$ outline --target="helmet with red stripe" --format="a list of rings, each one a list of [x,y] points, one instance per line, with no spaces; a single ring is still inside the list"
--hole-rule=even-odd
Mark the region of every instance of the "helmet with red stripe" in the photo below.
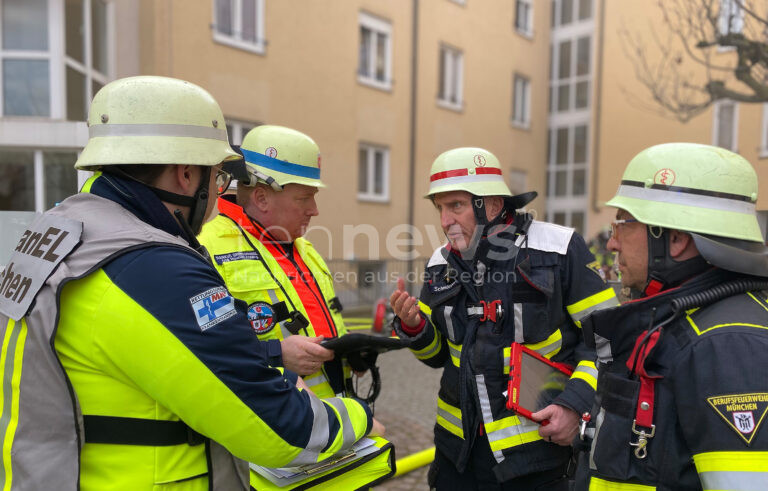
[[[465,191],[475,196],[511,196],[511,193],[505,181],[498,159],[490,152],[484,149],[475,147],[462,147],[443,152],[432,164],[430,174],[430,188],[425,197],[430,199],[438,193],[454,191]]]

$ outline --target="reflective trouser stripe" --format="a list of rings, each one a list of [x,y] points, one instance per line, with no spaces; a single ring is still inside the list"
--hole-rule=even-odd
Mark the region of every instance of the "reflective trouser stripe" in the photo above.
[[[432,329],[434,337],[432,341],[429,345],[424,348],[417,350],[412,348],[411,350],[418,359],[423,360],[428,359],[436,355],[440,351],[441,345],[441,336],[439,332],[433,328]],[[425,330],[427,327],[425,325]]]
[[[657,487],[644,485],[627,483],[613,482],[594,477],[591,477],[589,485],[589,491],[654,491]]]
[[[0,468],[0,482],[3,490],[10,490],[13,476],[12,471],[11,453],[19,416],[19,390],[23,359],[24,348],[27,332],[26,321],[23,317],[19,323],[9,319],[5,330],[0,358],[0,367],[2,367],[2,410],[0,414],[0,432],[3,444],[3,464]]]
[[[521,344],[524,340],[524,331],[522,311],[522,303],[513,303],[514,341]]]
[[[595,426],[592,441],[591,450],[589,453],[589,468],[592,470],[596,470],[596,464],[594,461],[594,456],[596,444],[598,440],[598,436],[605,418],[605,408],[600,407],[599,411],[595,419]]]
[[[437,424],[458,437],[464,439],[463,428],[461,415],[461,411],[457,408],[445,402],[438,396],[437,420]]]
[[[549,359],[551,358],[559,352],[562,346],[562,332],[558,329],[546,339],[538,343],[529,344],[525,344],[526,347]]]
[[[571,377],[571,379],[581,379],[591,386],[593,390],[596,390],[598,372],[594,362],[583,360],[578,363],[578,364]]]
[[[453,308],[453,306],[446,305],[443,310],[443,313],[445,324],[449,339],[456,339],[452,321],[451,315]]]
[[[580,320],[592,312],[600,309],[618,306],[619,303],[612,288],[608,288],[604,290],[579,301],[566,307],[567,310],[574,322],[580,327]]]
[[[694,460],[700,479],[705,490],[726,489],[740,491],[763,489],[768,489],[768,451],[725,451],[723,452],[711,452],[694,455]]]
[[[458,345],[453,343],[448,339],[447,342],[449,349],[452,362],[456,367],[460,367],[460,362],[462,345]]]

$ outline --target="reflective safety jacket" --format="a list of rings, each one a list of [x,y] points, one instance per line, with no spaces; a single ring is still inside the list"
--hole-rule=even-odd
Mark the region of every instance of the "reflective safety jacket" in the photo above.
[[[676,288],[611,309],[597,312],[583,321],[584,335],[588,342],[597,347],[600,374],[593,420],[596,424],[590,457],[581,463],[590,469],[579,468],[579,474],[589,474],[588,482],[580,481],[578,489],[614,491],[689,490],[764,490],[768,488],[768,381],[768,303],[765,291],[751,291],[736,294],[702,306],[701,300],[710,296],[705,292],[729,282],[741,280],[766,280],[713,269]],[[632,352],[651,326],[659,326],[671,317],[671,301],[692,295],[699,294],[700,298],[677,319],[663,326],[653,348],[635,364]],[[645,448],[637,453],[640,431],[654,434],[646,440]],[[642,377],[630,375],[630,366],[635,366],[634,373],[646,372]]]
[[[432,367],[444,369],[437,401],[436,445],[463,473],[469,452],[480,430],[486,433],[496,462],[494,471],[499,482],[564,465],[572,449],[544,441],[538,434],[538,425],[505,408],[511,342],[522,343],[551,360],[571,364],[576,370],[555,402],[581,414],[591,407],[597,376],[594,351],[585,347],[578,322],[589,312],[618,303],[612,289],[605,285],[582,238],[571,229],[552,224],[533,221],[526,233],[518,233],[517,222],[528,221],[527,215],[517,214],[514,227],[508,227],[481,241],[471,264],[447,246],[436,250],[426,266],[426,279],[420,297],[421,312],[427,321],[422,331],[413,338],[411,349],[419,360]],[[400,336],[408,336],[396,318],[395,327]]]
[[[307,391],[300,391],[286,378],[296,377],[269,366],[265,346],[254,335],[247,321],[245,304],[232,298],[211,263],[178,238],[178,224],[155,195],[141,184],[99,174],[87,183],[84,190],[38,218],[21,238],[0,280],[3,293],[0,301],[1,367],[3,372],[1,432],[3,444],[2,489],[21,490],[127,489],[222,490],[248,489],[247,460],[272,467],[315,462],[348,447],[371,429],[370,409],[353,399],[335,398],[322,401]],[[62,232],[78,237],[68,247]]]
[[[248,303],[248,315],[253,329],[261,340],[281,340],[293,334],[288,328],[295,322],[296,334],[312,337],[321,335],[332,338],[344,335],[346,331],[334,290],[332,276],[325,262],[309,241],[299,237],[291,244],[277,242],[258,222],[249,218],[241,206],[221,197],[218,202],[220,214],[204,226],[199,239],[209,252],[214,266],[220,273],[233,296]],[[345,360],[332,360],[316,373],[304,377],[305,382],[320,398],[346,394],[346,388],[352,374]],[[288,317],[293,313],[299,313],[309,323],[299,329],[299,323]]]

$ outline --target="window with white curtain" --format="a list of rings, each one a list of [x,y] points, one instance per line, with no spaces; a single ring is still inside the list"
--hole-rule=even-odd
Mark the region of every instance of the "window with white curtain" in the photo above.
[[[438,102],[441,106],[453,109],[461,109],[463,102],[463,55],[461,51],[455,48],[445,45],[441,45],[439,53],[439,81]]]
[[[215,41],[235,47],[260,54],[265,52],[266,44],[264,30],[264,0],[214,0],[214,23],[213,36]]]
[[[359,15],[359,32],[360,36],[359,45],[358,80],[362,83],[383,89],[391,89],[392,78],[391,73],[392,30],[390,22],[362,12]]]

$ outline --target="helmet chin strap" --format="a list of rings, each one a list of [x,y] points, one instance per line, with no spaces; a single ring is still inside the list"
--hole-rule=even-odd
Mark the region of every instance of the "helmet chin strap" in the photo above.
[[[658,226],[647,226],[648,252],[648,258],[647,281],[642,293],[646,296],[651,296],[669,288],[677,286],[684,281],[708,269],[710,266],[702,256],[698,256],[682,261],[676,261],[669,255],[669,230]]]

